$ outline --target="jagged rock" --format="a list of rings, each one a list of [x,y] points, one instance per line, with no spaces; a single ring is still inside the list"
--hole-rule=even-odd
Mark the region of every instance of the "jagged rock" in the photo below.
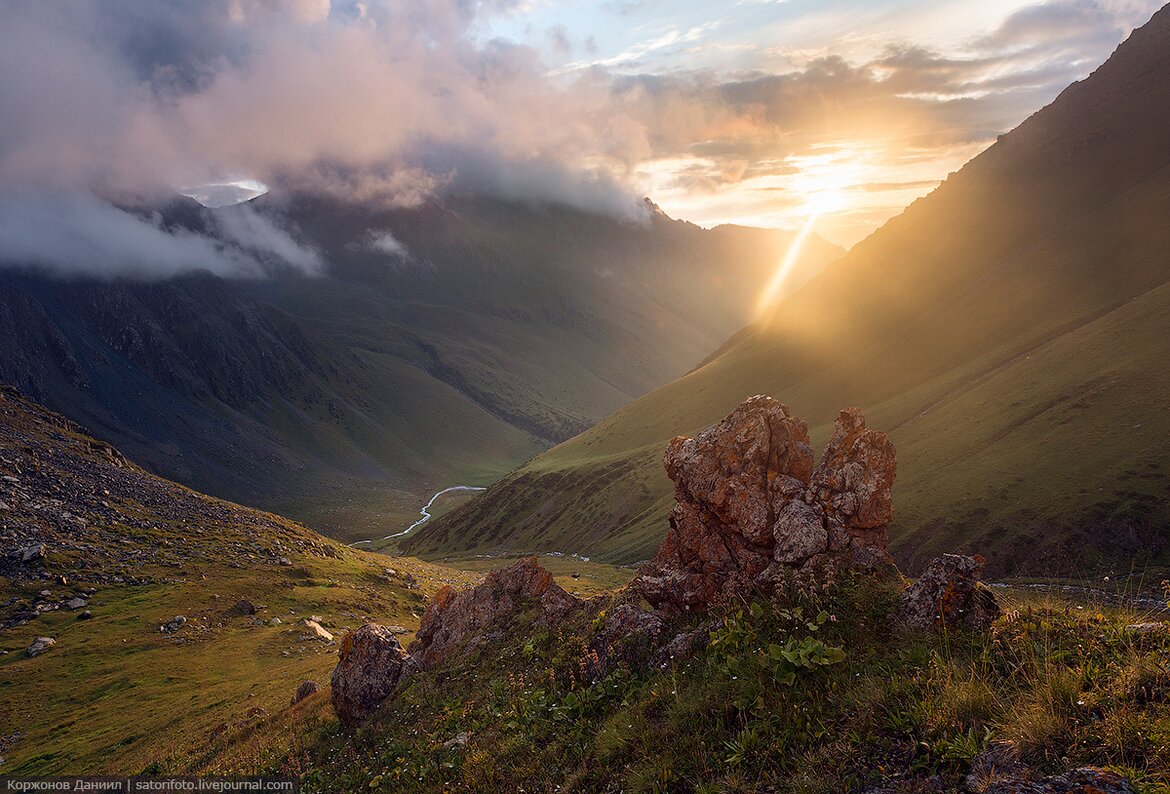
[[[995,595],[978,581],[985,565],[982,557],[951,554],[945,554],[933,561],[919,579],[902,593],[897,613],[898,621],[908,627],[918,629],[961,626],[981,630],[986,630],[1000,613]]]
[[[56,639],[49,637],[38,637],[26,648],[26,653],[28,657],[35,657],[46,652],[56,645]]]
[[[529,557],[488,574],[483,583],[471,589],[456,591],[448,585],[441,588],[423,614],[418,632],[408,649],[422,669],[429,669],[440,663],[453,651],[511,622],[527,605],[538,601],[544,620],[555,622],[579,602],[554,582],[551,573],[539,565],[534,557]]]
[[[78,614],[77,619],[80,620],[87,620],[92,619],[93,615],[92,611],[87,609]]]
[[[65,606],[71,610],[81,609],[87,606],[88,602],[84,599],[79,597],[75,597],[65,602]]]
[[[891,488],[896,470],[894,448],[883,433],[867,429],[858,409],[842,410],[823,458],[815,468],[806,423],[792,416],[787,406],[763,395],[746,400],[725,419],[693,438],[678,437],[669,443],[663,463],[675,486],[676,504],[670,514],[670,531],[650,562],[640,570],[634,586],[651,604],[670,612],[706,608],[720,598],[753,587],[767,587],[785,569],[801,569],[823,558],[825,552],[837,551],[851,563],[869,566],[886,559],[886,528],[892,517]]]
[[[996,781],[984,789],[984,794],[1136,794],[1135,790],[1125,778],[1113,771],[1087,767],[1036,780],[1013,778]]]
[[[418,666],[401,646],[395,636],[384,627],[370,623],[346,635],[341,643],[338,663],[331,676],[333,707],[340,720],[347,725],[353,726],[365,721],[372,712],[392,694],[401,681],[415,672]]]
[[[246,599],[240,599],[235,606],[236,610],[243,615],[252,615],[256,614],[257,610],[256,606],[250,601]]]
[[[316,692],[320,691],[321,687],[317,682],[310,680],[306,680],[301,682],[291,700],[290,705],[295,705]]]
[[[893,517],[892,488],[896,473],[896,457],[893,445],[884,433],[867,429],[861,412],[855,408],[845,408],[837,416],[834,432],[812,477],[810,489],[812,499],[824,512],[832,550],[849,549],[855,563],[869,567],[887,559],[887,528]]]

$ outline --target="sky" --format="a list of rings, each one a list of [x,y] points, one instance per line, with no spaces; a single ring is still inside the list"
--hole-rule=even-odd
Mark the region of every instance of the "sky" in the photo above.
[[[177,195],[251,196],[260,182],[276,197],[306,190],[405,207],[459,192],[563,203],[638,220],[647,195],[669,214],[706,226],[731,223],[813,230],[842,245],[852,245],[1104,60],[1159,4],[1148,0],[945,0],[673,2],[642,0],[167,0],[135,4],[117,0],[0,0],[0,263],[36,263],[67,273],[163,276],[198,267],[222,274],[261,275],[274,259],[308,273],[322,272],[320,257],[277,219],[245,211],[206,235],[168,230],[157,216],[127,208],[150,206]]]

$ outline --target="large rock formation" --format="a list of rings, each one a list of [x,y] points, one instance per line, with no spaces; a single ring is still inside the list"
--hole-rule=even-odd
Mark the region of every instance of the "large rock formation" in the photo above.
[[[454,650],[469,645],[477,645],[491,638],[491,634],[502,629],[526,607],[538,602],[544,619],[555,620],[579,602],[553,581],[552,574],[538,564],[535,557],[529,557],[487,575],[483,583],[471,589],[456,591],[448,585],[440,589],[424,613],[416,637],[407,649],[424,670],[441,663]]]
[[[706,608],[723,596],[772,582],[789,571],[807,568],[831,552],[853,564],[871,566],[886,559],[886,529],[892,518],[891,488],[896,469],[894,447],[883,433],[867,429],[858,409],[842,410],[820,464],[815,467],[806,424],[791,415],[787,406],[763,395],[746,400],[721,422],[693,438],[675,437],[665,453],[665,467],[675,484],[676,504],[671,513],[669,534],[650,562],[641,569],[634,584],[650,603],[667,612]]]
[[[394,692],[402,680],[417,670],[417,664],[402,648],[394,634],[385,627],[370,623],[345,636],[340,646],[338,663],[332,674],[332,701],[335,711],[342,722],[351,726],[364,722],[375,709]]]

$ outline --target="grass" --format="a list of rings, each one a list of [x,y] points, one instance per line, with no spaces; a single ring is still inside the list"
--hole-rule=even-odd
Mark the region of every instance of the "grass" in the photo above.
[[[932,779],[954,788],[969,774],[985,775],[976,758],[996,758],[1038,775],[1089,764],[1113,768],[1128,776],[1142,792],[1170,791],[1170,631],[1136,634],[1124,627],[1145,616],[1126,608],[1054,599],[1019,589],[1001,592],[1006,611],[988,635],[892,633],[888,622],[898,582],[858,579],[729,610],[708,648],[692,659],[650,669],[623,666],[592,686],[573,676],[595,623],[593,612],[551,632],[529,622],[506,640],[415,681],[367,726],[351,735],[328,721],[316,722],[301,746],[269,769],[301,772],[306,791],[511,791],[752,792],[764,790],[836,793],[885,782],[909,793]],[[820,663],[787,665],[768,650],[777,643],[807,649]],[[450,742],[466,732],[465,746]]]

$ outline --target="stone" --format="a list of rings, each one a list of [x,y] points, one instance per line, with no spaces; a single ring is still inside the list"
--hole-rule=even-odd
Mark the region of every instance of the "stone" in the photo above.
[[[313,694],[317,693],[321,688],[317,682],[310,680],[306,680],[301,682],[291,700],[290,705],[295,705]]]
[[[652,605],[669,613],[706,609],[719,600],[773,588],[786,570],[802,570],[819,562],[827,552],[836,552],[848,564],[869,568],[887,559],[885,530],[892,519],[891,489],[896,471],[894,447],[883,433],[868,429],[859,410],[847,408],[838,415],[834,433],[819,464],[815,467],[806,424],[790,414],[788,407],[766,396],[754,396],[744,402],[723,420],[692,438],[678,437],[670,442],[664,456],[665,469],[675,485],[675,505],[670,514],[668,535],[650,561],[641,568],[633,586]]]
[[[282,566],[292,566],[293,562],[287,557],[279,557],[278,564]]]
[[[186,617],[182,615],[178,615],[160,626],[160,632],[165,633],[173,633],[182,627],[187,621]]]
[[[92,619],[93,615],[92,611],[86,609],[77,615],[77,620],[87,620]]]
[[[1089,767],[1084,767],[1060,774],[1035,780],[1029,780],[1021,778],[1009,778],[996,781],[983,790],[985,794],[1136,794],[1136,791],[1124,777],[1112,771]]]
[[[77,610],[86,607],[88,603],[85,599],[79,597],[75,597],[65,602],[65,606],[71,610]]]
[[[303,624],[311,633],[311,637],[327,642],[332,642],[334,638],[333,634],[328,631],[323,627],[315,619],[304,619]]]
[[[601,628],[588,645],[588,655],[584,670],[586,677],[595,681],[604,678],[624,660],[634,668],[643,666],[646,659],[637,657],[644,655],[648,658],[650,652],[657,644],[658,639],[665,629],[665,623],[659,614],[628,604],[621,604],[606,616]]]
[[[546,622],[553,623],[578,604],[578,600],[554,582],[551,573],[539,565],[533,556],[487,574],[483,583],[473,588],[457,591],[447,584],[439,589],[423,614],[418,631],[408,649],[422,669],[429,669],[439,664],[456,650],[509,624],[529,605],[539,605],[540,614]]]
[[[12,555],[14,557],[22,563],[26,564],[42,560],[45,558],[47,552],[45,544],[41,543],[26,546],[15,551]]]
[[[470,734],[467,732],[460,732],[454,737],[444,742],[442,746],[445,749],[458,749],[462,748],[468,744],[470,740]]]
[[[363,723],[375,709],[392,694],[401,682],[417,670],[417,665],[401,646],[395,636],[384,627],[370,623],[346,635],[341,642],[338,662],[331,676],[333,707],[339,719],[350,727]]]
[[[982,557],[951,554],[944,554],[929,565],[920,578],[901,594],[896,616],[899,623],[913,629],[955,628],[962,627],[985,631],[999,615],[1000,611],[997,600],[991,590],[979,582],[985,564]]]
[[[26,650],[27,657],[35,657],[46,652],[56,645],[56,639],[49,637],[36,637]]]
[[[241,615],[252,615],[256,614],[257,610],[256,606],[250,601],[246,599],[241,599],[235,604],[235,608]]]

